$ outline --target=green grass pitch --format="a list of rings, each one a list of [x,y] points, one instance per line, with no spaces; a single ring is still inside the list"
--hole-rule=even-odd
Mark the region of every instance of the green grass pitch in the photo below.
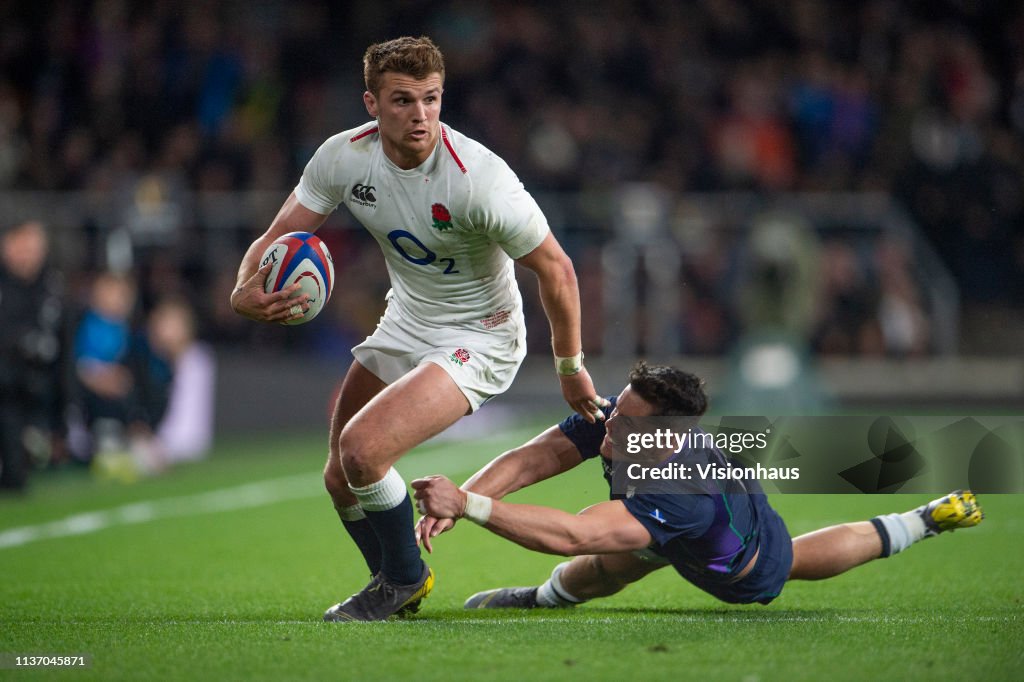
[[[318,476],[325,448],[321,434],[221,444],[210,460],[132,485],[96,482],[82,475],[40,476],[30,498],[0,501],[0,655],[88,654],[91,664],[86,669],[0,669],[0,679],[199,680],[677,680],[681,679],[784,680],[937,680],[950,674],[975,680],[1024,679],[1024,496],[980,496],[988,517],[980,527],[929,540],[894,558],[873,563],[825,583],[791,583],[771,606],[728,606],[714,600],[665,569],[611,598],[568,611],[463,612],[462,600],[482,588],[540,583],[560,559],[528,552],[465,522],[440,539],[428,560],[438,576],[435,591],[414,620],[368,624],[324,624],[322,610],[363,586],[369,576],[337,520]],[[794,535],[826,525],[909,508],[925,501],[915,496],[776,496],[772,498]],[[442,472],[460,482],[493,455],[537,432],[542,422],[481,441],[428,444],[405,458],[398,467],[406,478]],[[567,476],[518,493],[513,499],[577,510],[607,496],[597,462],[588,462]]]

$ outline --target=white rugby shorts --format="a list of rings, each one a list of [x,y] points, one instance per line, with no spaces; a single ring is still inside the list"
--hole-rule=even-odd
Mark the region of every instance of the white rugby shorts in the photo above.
[[[491,398],[502,393],[510,387],[526,353],[525,325],[512,319],[491,330],[437,327],[425,325],[408,317],[392,300],[373,334],[351,350],[355,359],[373,374],[389,385],[424,362],[432,362],[446,371],[466,397],[473,412]]]

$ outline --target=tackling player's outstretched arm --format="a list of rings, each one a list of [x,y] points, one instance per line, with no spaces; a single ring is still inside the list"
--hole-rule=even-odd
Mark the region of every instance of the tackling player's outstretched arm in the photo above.
[[[562,473],[580,464],[583,460],[575,446],[556,425],[549,428],[526,443],[502,454],[483,467],[462,485],[461,489],[499,499],[520,489]]]
[[[461,489],[499,499],[520,489],[565,472],[584,461],[576,447],[556,425],[549,428],[523,445],[503,453],[473,475],[462,485]],[[427,515],[421,517],[416,526],[416,538],[428,552],[432,552],[431,539],[448,530],[454,525],[454,519],[440,519]]]
[[[553,554],[568,556],[625,552],[644,548],[650,545],[652,538],[643,525],[632,516],[620,500],[606,501],[592,506],[575,515],[559,510],[546,507],[508,503],[479,496],[478,500],[489,500],[490,509],[481,517],[478,509],[468,511],[467,506],[479,504],[443,476],[430,476],[412,482],[418,504],[424,512],[438,518],[460,518],[464,515],[495,533],[528,549]]]
[[[550,232],[540,245],[516,261],[537,274],[542,304],[551,326],[553,351],[556,358],[556,368],[565,400],[574,410],[590,423],[605,417],[600,409],[606,405],[604,399],[596,393],[591,379],[582,362],[581,319],[579,291],[573,264]]]
[[[301,204],[293,191],[286,200],[266,232],[254,241],[243,256],[230,302],[233,310],[240,315],[257,321],[278,322],[302,317],[302,311],[296,313],[292,311],[293,306],[300,305],[304,312],[308,307],[306,295],[292,300],[291,296],[301,287],[296,283],[292,287],[270,294],[265,293],[264,284],[272,264],[268,263],[263,269],[259,268],[259,259],[274,240],[288,232],[299,231],[314,232],[328,217],[310,210]]]

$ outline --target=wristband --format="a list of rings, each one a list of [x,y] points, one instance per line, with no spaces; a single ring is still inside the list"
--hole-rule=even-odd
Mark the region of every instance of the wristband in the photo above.
[[[556,372],[562,376],[570,376],[579,373],[583,368],[583,363],[584,355],[582,351],[574,356],[565,357],[555,356],[555,360]]]
[[[467,496],[466,505],[463,513],[463,517],[479,525],[485,525],[488,521],[491,514],[493,501],[492,498],[467,491]]]

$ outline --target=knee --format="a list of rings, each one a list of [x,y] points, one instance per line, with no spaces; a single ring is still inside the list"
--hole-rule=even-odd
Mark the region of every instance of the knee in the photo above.
[[[600,555],[578,556],[564,568],[559,577],[562,587],[569,593],[578,599],[585,600],[610,596],[620,591],[625,586],[609,568]]]
[[[585,573],[590,575],[594,584],[603,586],[603,591],[614,593],[621,589],[623,585],[621,581],[609,569],[601,555],[590,555],[580,558]]]
[[[586,557],[588,566],[598,582],[615,591],[622,589],[626,583],[617,575],[610,571],[603,558],[602,555],[593,555]]]
[[[377,480],[386,472],[387,466],[381,466],[381,459],[374,446],[374,439],[365,437],[362,432],[345,429],[338,439],[338,459],[343,476],[349,481]]]
[[[335,457],[331,457],[325,467],[323,474],[324,485],[329,494],[334,498],[340,496],[347,496],[349,494],[348,482],[339,460]]]

